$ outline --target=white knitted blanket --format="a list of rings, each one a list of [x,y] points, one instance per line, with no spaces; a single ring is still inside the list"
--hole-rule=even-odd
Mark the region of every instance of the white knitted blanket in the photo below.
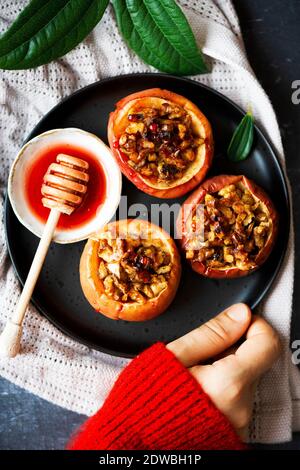
[[[0,147],[1,151],[0,184],[1,197],[3,201],[10,166],[19,148],[33,127],[46,112],[65,96],[82,87],[105,77],[134,72],[145,72],[153,69],[144,64],[127,48],[118,31],[111,6],[107,10],[101,22],[83,43],[62,59],[34,70],[20,71],[0,71]],[[0,372],[3,377],[52,402],[71,410],[89,415],[93,413],[101,406],[117,375],[128,360],[110,356],[90,349],[66,337],[30,306],[25,322],[21,356],[8,360],[0,359]],[[198,42],[211,63],[212,73],[192,78],[223,93],[245,109],[249,103],[254,103],[255,119],[272,141],[283,164],[284,156],[277,120],[269,100],[256,79],[246,57],[238,21],[230,0],[179,0],[189,20]],[[284,351],[279,361],[261,381],[257,392],[253,420],[249,432],[249,439],[253,442],[277,442],[291,439],[292,426],[300,428],[300,381],[298,372],[292,364],[289,348],[290,323],[292,303],[294,250],[292,230],[288,250],[283,266],[272,290],[261,307],[262,315],[280,332],[284,345]],[[14,308],[20,293],[20,289],[7,254],[2,223],[0,239],[0,330]],[[3,32],[27,2],[26,0],[2,0],[0,14],[0,28]]]

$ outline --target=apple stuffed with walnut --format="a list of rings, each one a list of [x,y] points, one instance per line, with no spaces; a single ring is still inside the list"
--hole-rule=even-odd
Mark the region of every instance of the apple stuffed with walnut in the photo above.
[[[156,317],[165,311],[172,301],[177,291],[181,273],[180,257],[174,241],[166,232],[159,227],[146,221],[136,219],[134,220],[122,220],[108,224],[98,233],[94,237],[89,239],[82,254],[80,264],[80,279],[83,291],[87,299],[94,309],[115,320],[120,319],[131,321],[144,321]]]
[[[149,89],[129,95],[118,102],[115,111],[110,114],[108,129],[108,138],[110,146],[125,176],[142,191],[156,197],[165,198],[173,198],[181,196],[195,188],[204,178],[212,163],[213,151],[213,140],[211,127],[207,119],[199,109],[190,101],[184,97],[166,90],[156,89]]]
[[[252,181],[244,176],[219,175],[206,181],[190,195],[181,208],[177,221],[177,232],[181,239],[180,243],[187,259],[195,271],[205,276],[213,278],[231,278],[244,276],[256,270],[268,257],[274,245],[278,229],[278,215],[268,195]],[[199,210],[201,204],[204,205],[203,210]]]

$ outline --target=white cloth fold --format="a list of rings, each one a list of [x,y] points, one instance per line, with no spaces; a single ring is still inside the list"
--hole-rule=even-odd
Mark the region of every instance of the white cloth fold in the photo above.
[[[99,79],[124,73],[153,71],[150,67],[141,62],[137,56],[127,48],[118,31],[111,6],[105,12],[101,22],[83,43],[62,59],[34,70],[20,71],[0,71],[0,146],[1,152],[0,189],[3,200],[9,168],[22,142],[42,116],[61,99],[76,90]],[[87,348],[66,337],[30,306],[25,322],[22,346],[22,354],[11,360],[0,359],[0,372],[2,376],[38,395],[61,406],[80,413],[90,415],[100,407],[121,368],[126,364],[127,360],[110,356]],[[256,120],[270,138],[284,167],[284,155],[277,120],[270,102],[257,80],[247,60],[237,17],[230,0],[203,0],[199,2],[188,0],[179,2],[188,18],[198,42],[209,59],[212,69],[212,73],[192,78],[223,93],[245,109],[252,102]],[[294,253],[293,230],[292,230],[284,263],[271,292],[260,307],[260,312],[280,333],[284,346],[284,352],[272,370],[263,377],[257,389],[253,420],[249,429],[249,440],[253,442],[279,442],[289,440],[293,429],[300,429],[300,373],[292,363],[289,348],[290,324],[292,304]],[[0,325],[1,329],[13,310],[20,293],[20,289],[7,254],[2,222],[0,238]],[[2,0],[0,16],[0,30],[4,31],[16,15],[16,11],[24,7],[26,0]]]

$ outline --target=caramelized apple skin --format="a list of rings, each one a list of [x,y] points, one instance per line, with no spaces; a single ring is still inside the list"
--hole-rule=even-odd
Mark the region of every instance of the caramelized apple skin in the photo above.
[[[108,126],[108,138],[111,149],[124,175],[138,188],[142,191],[156,197],[163,198],[174,198],[182,196],[196,187],[205,177],[212,163],[214,145],[211,127],[209,122],[200,110],[190,101],[182,96],[166,90],[156,89],[149,89],[128,96],[119,101],[116,105],[116,110],[110,114]],[[168,180],[163,185],[157,184],[151,185],[147,177],[143,177],[139,171],[128,164],[128,157],[121,150],[119,144],[119,140],[128,124],[128,117],[132,109],[137,109],[141,106],[146,106],[150,107],[155,99],[165,100],[170,103],[180,107],[189,115],[193,116],[193,126],[196,131],[204,137],[203,142],[204,148],[200,158],[198,155],[199,149],[197,151],[197,158],[199,158],[199,165],[187,170],[174,184],[173,180],[168,187]],[[150,125],[155,130],[156,123]]]
[[[181,274],[181,266],[180,257],[174,241],[164,230],[157,226],[143,220],[135,219],[122,220],[108,224],[87,241],[81,257],[80,266],[80,280],[84,295],[93,308],[100,313],[114,320],[139,321],[145,321],[156,317],[165,311],[173,300],[177,291]],[[126,240],[123,235],[129,233],[139,237],[141,233],[149,234],[149,239],[161,246],[166,253],[168,253],[170,269],[166,278],[165,287],[157,292],[154,289],[154,294],[152,298],[140,294],[136,291],[137,296],[135,302],[135,298],[129,295],[126,301],[107,294],[107,290],[105,284],[101,271],[101,257],[99,257],[99,251],[101,240],[112,234],[122,234],[122,238],[118,238],[118,240]],[[147,279],[140,278],[138,282],[152,289],[152,282],[156,282],[156,280],[148,276]],[[160,269],[158,273],[153,272],[154,278],[158,277],[157,281],[162,282],[159,275],[164,270]],[[150,274],[144,270],[139,270],[138,274]],[[143,261],[143,265],[145,264],[144,260],[139,259],[139,264]],[[118,255],[114,249],[113,256]],[[134,267],[139,267],[136,262]]]
[[[178,216],[177,223],[177,232],[180,239],[180,244],[193,270],[198,273],[204,276],[214,278],[234,278],[248,275],[256,270],[264,263],[272,251],[278,232],[278,214],[271,200],[264,190],[257,185],[253,181],[242,175],[237,176],[233,175],[219,175],[206,181],[190,195],[184,203]],[[189,240],[188,227],[189,221],[197,205],[204,204],[208,195],[215,195],[230,185],[236,186],[240,185],[252,196],[255,201],[261,202],[267,216],[269,228],[268,236],[256,255],[253,258],[248,268],[241,268],[233,264],[231,265],[225,262],[223,266],[215,267],[213,261],[200,259],[197,250],[194,255],[190,255],[187,249]],[[210,246],[208,241],[208,249],[213,247],[213,241]],[[226,245],[220,247],[226,250]]]

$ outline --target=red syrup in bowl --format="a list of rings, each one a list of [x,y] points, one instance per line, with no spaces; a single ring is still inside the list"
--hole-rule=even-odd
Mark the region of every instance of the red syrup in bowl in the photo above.
[[[62,214],[59,220],[58,229],[69,230],[78,228],[86,224],[95,217],[105,200],[106,196],[106,180],[104,171],[98,159],[91,153],[87,150],[68,144],[57,144],[40,151],[34,158],[31,164],[28,166],[25,177],[25,196],[32,212],[39,220],[45,223],[49,214],[49,209],[45,208],[42,203],[42,198],[41,189],[43,182],[43,178],[50,164],[56,161],[56,156],[60,153],[68,154],[83,159],[89,163],[89,181],[87,186],[87,190],[82,203],[71,215]]]

